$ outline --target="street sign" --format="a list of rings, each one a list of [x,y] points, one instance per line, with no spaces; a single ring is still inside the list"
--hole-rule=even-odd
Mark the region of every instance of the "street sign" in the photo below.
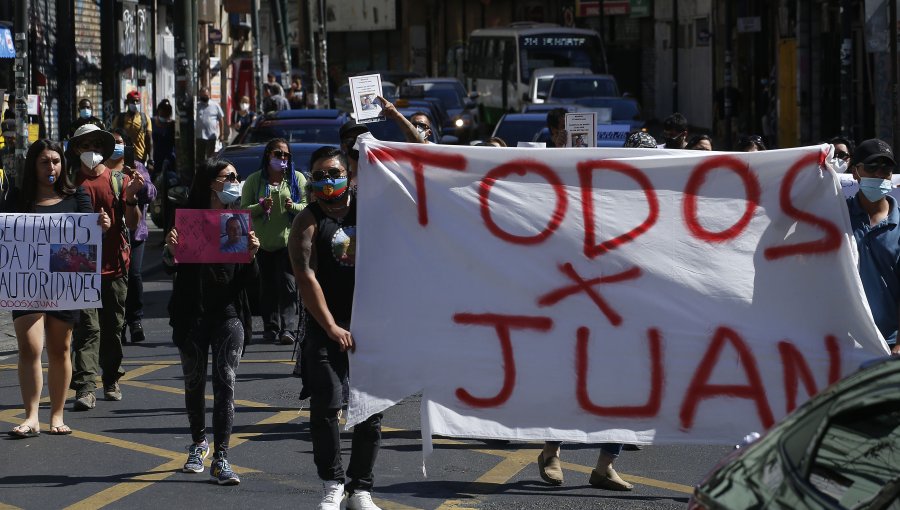
[[[652,0],[630,0],[630,18],[650,17],[652,14]]]

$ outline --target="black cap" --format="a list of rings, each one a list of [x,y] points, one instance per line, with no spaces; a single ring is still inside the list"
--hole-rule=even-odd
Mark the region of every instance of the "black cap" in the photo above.
[[[352,119],[342,125],[339,131],[339,135],[342,142],[345,138],[349,138],[351,136],[357,136],[363,133],[369,132],[369,129],[364,124],[358,123],[356,120]]]
[[[896,164],[891,146],[885,141],[878,139],[868,139],[859,144],[854,151],[851,160],[850,167],[860,163],[866,164],[871,163],[880,158],[888,159],[892,165]]]

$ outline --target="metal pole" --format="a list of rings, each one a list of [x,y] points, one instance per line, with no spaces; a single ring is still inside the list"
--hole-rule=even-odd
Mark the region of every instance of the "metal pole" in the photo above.
[[[21,177],[24,171],[25,156],[28,145],[28,127],[27,94],[30,89],[29,80],[30,68],[28,54],[28,34],[30,5],[28,0],[18,0],[16,12],[15,32],[15,47],[16,53],[14,73],[15,94],[16,130],[15,169],[15,176],[12,180],[18,186],[21,182]]]
[[[852,55],[852,0],[841,0],[840,10],[841,18],[842,43],[840,48],[841,74],[840,86],[841,110],[841,126],[840,131],[841,135],[853,139],[853,103],[851,99],[852,93],[851,89],[852,83],[851,75],[852,71],[851,61]]]
[[[731,150],[733,141],[733,128],[732,124],[733,116],[733,107],[731,94],[732,82],[732,1],[725,0],[725,22],[724,33],[725,43],[724,62],[723,105],[725,148],[727,150]]]
[[[257,112],[262,113],[262,85],[263,81],[262,72],[262,61],[260,44],[259,13],[260,5],[259,0],[253,0],[253,6],[251,12],[251,21],[253,36],[253,44],[254,74],[256,82],[255,88],[256,90],[256,106]]]
[[[290,85],[290,78],[289,53],[286,39],[285,24],[285,13],[281,0],[275,0],[272,4],[272,10],[273,22],[275,30],[276,40],[280,53],[281,67],[282,73],[281,78],[282,86],[286,91]]]
[[[679,29],[678,10],[678,0],[673,0],[673,13],[672,52],[672,57],[673,61],[672,70],[672,111],[677,112],[679,107],[678,106],[678,34]]]
[[[313,87],[311,101],[311,106],[315,108],[319,107],[320,87],[317,72],[317,53],[315,37],[315,12],[314,5],[318,5],[316,0],[308,0],[307,7],[307,16],[308,20],[310,76]]]
[[[330,89],[328,72],[327,49],[327,34],[326,21],[325,17],[326,13],[325,0],[319,0],[319,22],[320,42],[322,65],[323,71],[324,93],[323,102],[326,107],[331,107],[330,94]]]
[[[186,74],[185,79],[184,100],[185,112],[181,117],[182,125],[182,136],[187,139],[184,145],[186,149],[186,163],[192,182],[198,160],[195,126],[197,69],[197,31],[196,2],[184,2],[183,6],[185,41]]]

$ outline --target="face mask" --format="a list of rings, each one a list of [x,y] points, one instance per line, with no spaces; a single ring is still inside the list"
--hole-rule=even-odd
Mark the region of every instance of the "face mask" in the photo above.
[[[203,103],[207,103],[209,101],[209,97],[207,96],[201,96],[199,99],[199,101]]]
[[[242,183],[237,183],[225,182],[222,191],[216,191],[218,197],[221,202],[226,205],[230,205],[240,200],[241,197]]]
[[[279,172],[283,172],[287,170],[288,166],[288,162],[277,158],[272,158],[269,162],[269,168],[274,171]]]
[[[79,117],[82,118],[87,118],[91,117],[93,111],[89,108],[83,108],[79,110]]]
[[[250,106],[249,103],[241,103],[240,106],[241,110],[244,111],[248,111]]]
[[[333,202],[343,197],[348,190],[348,178],[344,177],[336,179],[328,178],[320,181],[315,181],[311,183],[313,192],[316,199],[326,202]]]
[[[843,173],[847,170],[848,164],[846,160],[835,158],[830,161],[836,173]]]
[[[137,104],[135,103],[129,103],[127,107],[129,112],[134,113],[135,113],[139,111],[139,108]]]
[[[426,129],[421,127],[422,126],[417,125],[416,127],[417,131],[417,135],[420,142],[426,140]]]
[[[114,159],[116,160],[124,158],[124,152],[125,144],[115,144],[113,152],[109,159]]]
[[[681,136],[673,138],[668,138],[668,137],[664,139],[665,144],[665,148],[674,149],[682,149],[682,141],[681,143],[682,138]]]
[[[892,188],[892,184],[891,180],[876,178],[861,177],[859,185],[860,190],[869,201],[875,202],[888,195]]]
[[[81,162],[86,166],[91,169],[93,169],[103,161],[103,157],[101,154],[90,151],[81,153],[80,158]]]

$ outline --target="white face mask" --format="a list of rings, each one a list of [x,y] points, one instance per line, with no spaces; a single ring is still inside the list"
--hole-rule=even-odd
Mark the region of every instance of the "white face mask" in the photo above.
[[[847,161],[842,159],[834,158],[830,161],[836,173],[843,173],[847,171],[848,165]]]
[[[139,111],[139,108],[137,104],[135,103],[129,103],[127,107],[129,112],[134,113],[135,113]]]
[[[102,154],[97,153],[90,151],[81,153],[80,158],[81,162],[86,166],[91,169],[93,169],[103,161],[103,157]]]
[[[250,104],[248,103],[241,103],[240,105],[240,109],[243,111],[248,111],[249,109]]]

